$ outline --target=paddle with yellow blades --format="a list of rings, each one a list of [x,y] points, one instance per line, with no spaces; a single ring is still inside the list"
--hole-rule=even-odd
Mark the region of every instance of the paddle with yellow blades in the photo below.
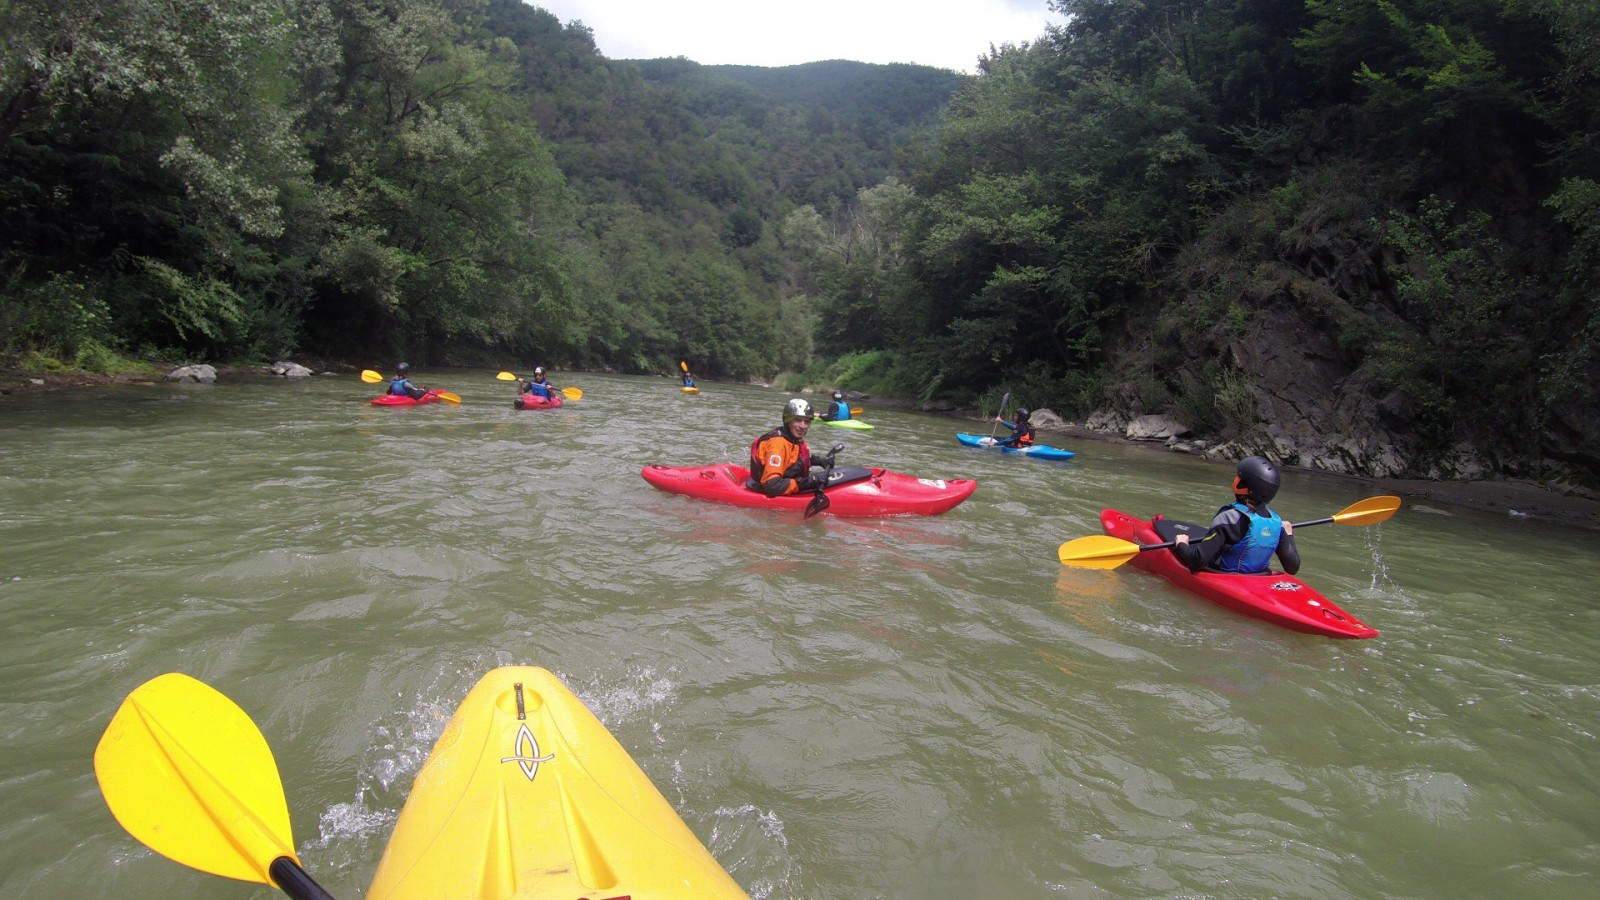
[[[580,389],[575,387],[559,388],[559,392],[569,399],[576,401],[582,399],[584,392]],[[520,379],[513,373],[506,371],[502,371],[496,374],[497,380],[506,381],[519,381]]]
[[[95,749],[94,765],[101,791],[114,817],[130,834],[156,852],[189,867],[217,875],[275,886],[296,900],[333,900],[300,866],[294,852],[287,803],[272,752],[254,722],[232,700],[207,685],[181,673],[167,673],[140,685],[123,701]]]
[[[1141,552],[1172,547],[1175,542],[1170,541],[1154,544],[1139,544],[1109,536],[1089,536],[1062,543],[1058,549],[1058,557],[1061,563],[1075,567],[1113,569],[1132,559]],[[1351,526],[1362,526],[1380,523],[1390,518],[1401,506],[1400,498],[1393,496],[1380,496],[1362,500],[1329,517],[1293,524],[1293,528],[1297,529],[1330,523]]]
[[[459,395],[444,390],[433,390],[434,394],[444,401],[457,406],[462,402]],[[367,383],[378,383],[388,379],[376,371],[368,369],[362,371],[361,376],[362,380]]]

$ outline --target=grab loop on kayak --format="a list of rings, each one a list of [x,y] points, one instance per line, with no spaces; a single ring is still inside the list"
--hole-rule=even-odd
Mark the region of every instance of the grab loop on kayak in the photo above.
[[[526,714],[522,683],[517,681],[514,685],[514,691],[517,710],[517,719],[520,721],[526,721]]]

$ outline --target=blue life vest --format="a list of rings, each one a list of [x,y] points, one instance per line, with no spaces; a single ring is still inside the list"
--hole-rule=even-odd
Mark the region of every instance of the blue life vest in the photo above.
[[[409,391],[410,385],[409,378],[397,378],[392,381],[388,393],[392,395],[407,396],[411,396]]]
[[[526,383],[524,392],[538,396],[547,399],[551,399],[551,390],[548,382],[533,382],[531,381]]]
[[[1230,506],[1243,513],[1250,527],[1244,539],[1226,549],[1217,559],[1216,567],[1222,571],[1252,574],[1266,571],[1277,548],[1281,536],[1283,523],[1279,515],[1269,508],[1263,516],[1242,503],[1236,502]]]
[[[831,417],[833,421],[846,421],[851,419],[851,410],[847,403],[840,401],[832,401]]]

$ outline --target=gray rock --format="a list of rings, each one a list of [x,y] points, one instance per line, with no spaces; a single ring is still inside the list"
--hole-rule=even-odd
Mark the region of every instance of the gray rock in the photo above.
[[[1129,419],[1118,411],[1106,409],[1091,414],[1085,421],[1085,427],[1091,430],[1110,433],[1123,431]]]
[[[217,374],[215,368],[207,364],[198,364],[178,368],[169,373],[164,380],[182,383],[214,383],[217,379]]]
[[[1190,432],[1189,427],[1170,416],[1161,414],[1139,416],[1128,423],[1124,435],[1130,441],[1166,441],[1170,438],[1184,435]]]
[[[1032,412],[1030,420],[1036,428],[1047,430],[1058,430],[1066,428],[1072,424],[1065,421],[1050,409],[1042,408]]]
[[[273,375],[289,378],[300,378],[312,376],[312,371],[306,367],[290,361],[279,361],[272,364],[271,371]]]

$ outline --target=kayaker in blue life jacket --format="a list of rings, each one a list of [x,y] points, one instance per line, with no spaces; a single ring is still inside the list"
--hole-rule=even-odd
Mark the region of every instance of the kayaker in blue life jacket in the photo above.
[[[693,373],[692,373],[685,369],[681,374],[682,382],[684,387],[695,387],[695,379]]]
[[[552,398],[552,389],[547,380],[545,369],[541,366],[534,369],[530,380],[526,381],[519,378],[517,380],[522,394],[529,394],[547,400]]]
[[[1017,448],[1027,447],[1035,443],[1035,431],[1030,421],[1031,411],[1027,408],[1019,408],[1015,414],[1016,418],[1015,422],[1007,421],[997,415],[995,421],[1000,424],[1012,430],[1012,434],[1009,438],[997,441],[999,445]]]
[[[1277,556],[1286,574],[1296,574],[1301,563],[1292,535],[1293,526],[1267,507],[1280,486],[1279,473],[1270,461],[1260,456],[1252,456],[1239,461],[1232,487],[1236,501],[1219,509],[1203,538],[1192,544],[1186,534],[1177,534],[1172,552],[1193,574],[1203,570],[1256,574],[1268,571],[1273,555]]]
[[[419,400],[428,394],[428,388],[415,385],[409,379],[410,366],[405,362],[399,362],[395,369],[396,374],[389,387],[388,393],[392,395],[405,396]]]
[[[825,421],[846,421],[851,419],[851,410],[843,395],[842,391],[834,390],[827,411],[818,417]]]

